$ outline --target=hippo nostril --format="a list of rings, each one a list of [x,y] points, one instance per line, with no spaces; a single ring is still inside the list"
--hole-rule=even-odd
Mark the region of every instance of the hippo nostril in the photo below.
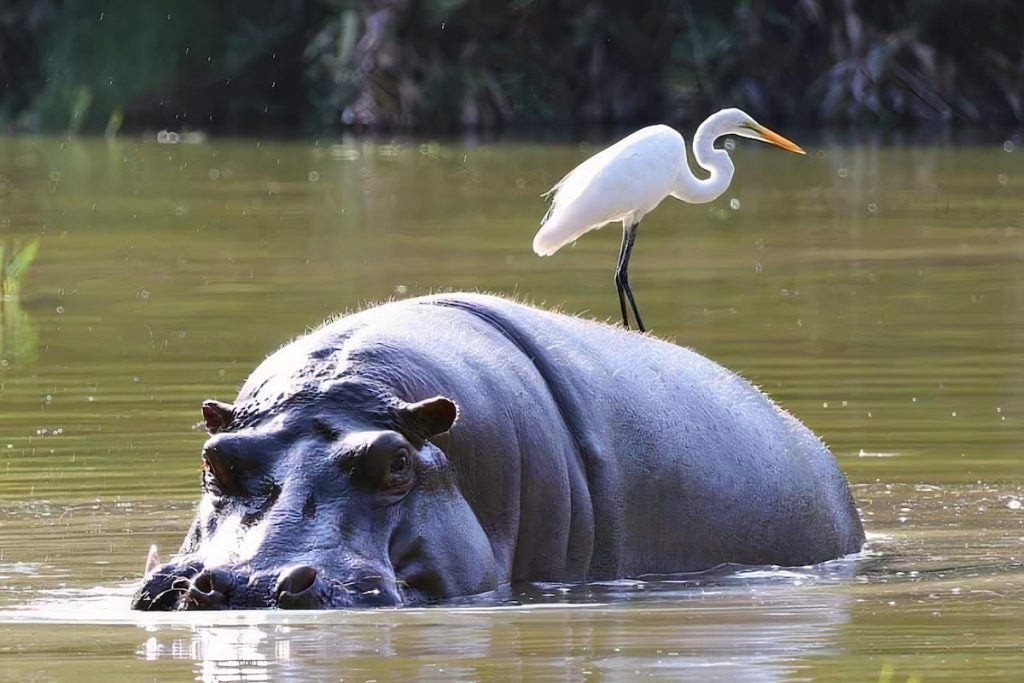
[[[207,572],[203,572],[196,577],[192,583],[192,587],[202,592],[207,593],[211,592],[213,589],[212,585],[213,583],[211,575]]]
[[[194,578],[187,590],[189,605],[203,609],[209,609],[225,606],[229,596],[236,584],[237,578],[233,573],[220,569],[206,569]]]
[[[322,597],[319,591],[313,589],[317,582],[317,570],[307,565],[299,565],[283,572],[280,576],[277,583],[276,596],[278,607],[286,609],[311,609],[321,606]]]
[[[189,607],[201,609],[211,609],[222,605],[226,602],[225,595],[216,592],[202,591],[194,586],[189,589],[187,594],[188,598],[187,604]]]
[[[317,576],[317,572],[315,568],[307,565],[301,565],[292,568],[283,573],[279,579],[277,586],[277,594],[288,593],[295,595],[300,594],[310,589],[315,583]]]
[[[218,568],[206,569],[193,579],[193,586],[205,592],[211,592],[230,593],[237,582],[237,576],[233,573],[227,570]]]

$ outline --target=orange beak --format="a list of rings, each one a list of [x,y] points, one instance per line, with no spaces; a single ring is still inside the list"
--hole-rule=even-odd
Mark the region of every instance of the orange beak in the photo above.
[[[761,140],[774,145],[788,151],[800,154],[806,154],[804,150],[790,140],[758,124],[749,127],[759,135]]]

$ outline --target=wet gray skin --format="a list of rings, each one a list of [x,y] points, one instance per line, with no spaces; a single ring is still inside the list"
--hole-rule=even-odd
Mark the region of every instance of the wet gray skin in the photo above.
[[[479,593],[497,585],[488,539],[479,527],[465,523],[474,517],[455,486],[452,470],[443,451],[425,439],[447,431],[457,416],[454,404],[443,397],[412,404],[377,397],[363,385],[343,381],[318,388],[315,402],[302,391],[280,406],[280,411],[251,425],[224,430],[236,421],[230,406],[208,400],[202,410],[212,435],[203,448],[203,500],[177,560],[155,569],[133,601],[135,609],[328,608],[414,604],[435,596]],[[445,554],[447,544],[437,538],[458,517],[460,561],[456,567]],[[358,400],[372,417],[360,420],[346,414],[344,406]]]
[[[137,609],[331,608],[403,605],[486,592],[505,584],[532,581],[580,581],[703,570],[723,563],[809,565],[859,550],[865,537],[847,485],[831,454],[813,434],[746,381],[696,353],[647,336],[486,296],[453,294],[394,302],[337,320],[277,351],[252,372],[233,405],[207,400],[202,411],[210,436],[203,449],[203,498],[181,550],[167,565],[154,560],[132,604]]]

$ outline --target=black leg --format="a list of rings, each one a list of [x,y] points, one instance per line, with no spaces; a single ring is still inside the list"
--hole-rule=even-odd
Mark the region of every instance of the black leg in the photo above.
[[[624,256],[627,250],[629,230],[624,225],[623,230],[623,235],[614,276],[614,280],[619,300],[623,324],[626,329],[629,329],[629,324],[624,293],[625,288],[623,284],[623,278],[624,274],[623,263]]]
[[[620,249],[619,261],[616,269],[615,280],[618,291],[624,324],[628,329],[628,322],[623,294],[628,298],[638,329],[642,332],[646,331],[639,313],[628,279],[628,267],[632,249],[634,245],[638,223],[628,227],[624,226],[622,245]]]

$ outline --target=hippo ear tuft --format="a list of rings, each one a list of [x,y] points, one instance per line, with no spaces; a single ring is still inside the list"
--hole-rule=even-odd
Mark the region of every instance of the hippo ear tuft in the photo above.
[[[426,438],[428,438],[448,432],[458,417],[458,408],[454,402],[443,396],[437,396],[416,403],[406,404],[402,407],[403,414],[415,431]]]
[[[208,400],[203,402],[202,407],[203,418],[207,429],[211,434],[215,434],[229,425],[234,417],[234,409],[233,405],[213,400]]]

